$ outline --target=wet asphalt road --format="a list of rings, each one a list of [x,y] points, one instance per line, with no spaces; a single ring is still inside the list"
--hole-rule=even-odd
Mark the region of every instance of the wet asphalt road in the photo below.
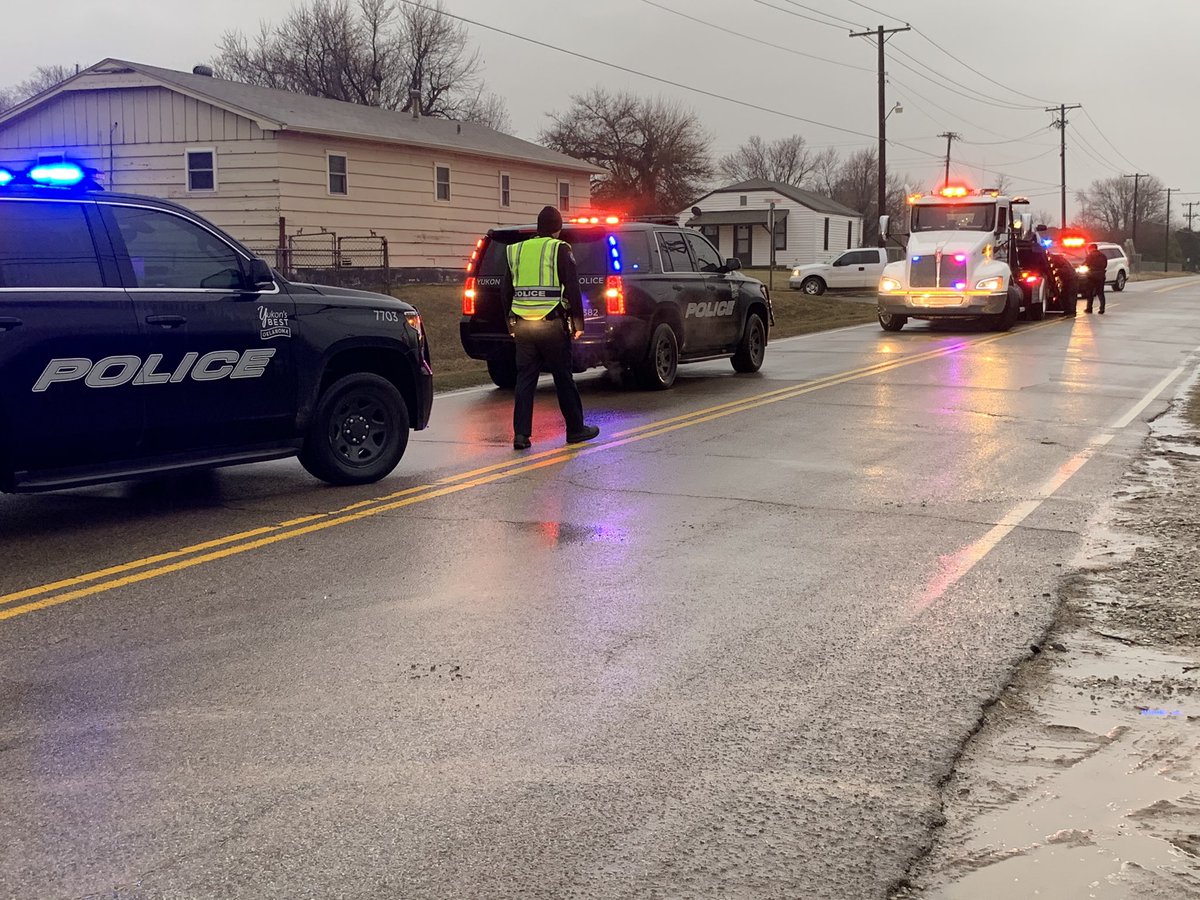
[[[533,454],[519,457],[509,448],[511,398],[491,389],[443,396],[395,475],[373,488],[337,490],[318,486],[291,460],[192,478],[0,499],[0,897],[281,897],[364,898],[885,897],[938,818],[938,785],[986,703],[1049,623],[1057,581],[1167,395],[1169,375],[1200,363],[1200,280],[1132,284],[1105,315],[1020,325],[1007,336],[913,325],[893,336],[868,326],[772,344],[760,376],[734,376],[726,362],[689,367],[671,393],[624,393],[595,375],[581,378],[587,408],[606,440],[565,454],[551,388],[540,393]],[[1157,386],[1159,398],[1120,425]]]

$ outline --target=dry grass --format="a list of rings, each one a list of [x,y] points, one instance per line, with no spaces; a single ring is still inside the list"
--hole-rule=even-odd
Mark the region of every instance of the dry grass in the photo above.
[[[415,305],[421,312],[429,340],[434,370],[435,389],[441,391],[488,383],[486,364],[468,357],[462,348],[459,332],[461,286],[454,284],[421,284],[400,286],[393,289],[393,295]],[[810,297],[784,289],[772,292],[776,323],[770,334],[773,339],[875,321],[874,305],[830,296]]]

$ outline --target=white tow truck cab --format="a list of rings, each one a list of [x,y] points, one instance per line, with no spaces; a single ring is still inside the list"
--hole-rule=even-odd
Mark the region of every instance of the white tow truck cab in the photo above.
[[[1014,212],[1028,200],[1003,196],[996,190],[986,189],[973,192],[962,186],[946,186],[934,195],[913,194],[908,198],[910,223],[905,259],[885,266],[878,288],[878,319],[886,331],[899,331],[909,319],[950,319],[983,318],[993,330],[1004,331],[1014,326],[1027,300],[1017,281],[1017,241],[1031,234],[1032,216]],[[888,217],[881,217],[881,233],[887,235]]]

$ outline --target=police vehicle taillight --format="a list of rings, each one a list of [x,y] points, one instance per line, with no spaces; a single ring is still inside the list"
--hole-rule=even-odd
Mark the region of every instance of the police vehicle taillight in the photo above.
[[[605,291],[606,311],[607,315],[626,315],[626,308],[622,277],[618,275],[610,275],[606,277]]]
[[[471,316],[475,315],[476,309],[476,277],[468,277],[465,282],[462,299],[462,313],[466,316]]]

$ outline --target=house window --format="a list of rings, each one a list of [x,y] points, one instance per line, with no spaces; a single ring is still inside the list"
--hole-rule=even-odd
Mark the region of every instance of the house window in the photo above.
[[[751,226],[747,225],[734,225],[734,251],[733,256],[747,264],[751,261]]]
[[[186,151],[186,168],[187,188],[188,192],[212,192],[216,190],[216,178],[215,149],[207,148]]]
[[[774,248],[776,251],[787,250],[787,220],[783,217],[777,217],[774,226]]]
[[[499,179],[500,199],[500,207],[507,208],[511,206],[511,182],[510,175],[506,173],[500,173]]]
[[[327,153],[328,192],[332,195],[348,195],[348,187],[347,158],[345,154],[333,153]]]
[[[747,195],[740,195],[739,202],[740,206],[748,206],[748,199]]]
[[[827,251],[829,250],[830,229],[830,220],[827,216],[824,220],[824,226],[823,249]]]
[[[702,225],[699,230],[701,234],[715,246],[719,246],[719,226],[715,225]]]
[[[435,196],[438,201],[450,201],[451,197],[451,172],[449,166],[441,166],[435,166]]]
[[[570,208],[570,182],[559,182],[558,189],[558,203],[560,212],[567,212]]]
[[[847,224],[847,242],[846,246],[849,250],[853,245],[853,222],[849,221]]]

